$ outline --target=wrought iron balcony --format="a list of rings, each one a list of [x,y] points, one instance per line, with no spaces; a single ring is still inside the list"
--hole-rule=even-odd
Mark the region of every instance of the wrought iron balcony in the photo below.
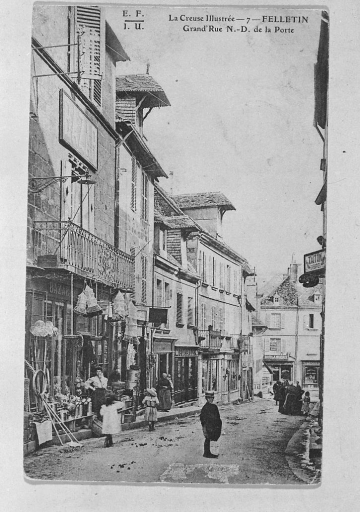
[[[213,350],[216,349],[220,349],[222,344],[222,338],[221,331],[207,330],[200,330],[198,331],[199,341],[199,347],[203,349]]]
[[[62,268],[87,278],[93,279],[113,287],[125,290],[132,290],[134,286],[134,257],[120,250],[70,221],[33,221],[33,256],[40,266],[47,267]]]

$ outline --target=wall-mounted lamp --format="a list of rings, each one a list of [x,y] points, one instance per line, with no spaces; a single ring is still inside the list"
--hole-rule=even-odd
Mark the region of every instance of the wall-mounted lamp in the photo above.
[[[90,174],[78,175],[74,174],[69,176],[44,177],[31,177],[29,180],[29,188],[30,192],[34,193],[38,193],[42,191],[49,186],[56,182],[60,182],[64,183],[67,179],[71,178],[73,182],[84,185],[91,185],[97,182],[92,178],[91,178]],[[47,180],[46,183],[40,185],[36,185],[36,180]]]

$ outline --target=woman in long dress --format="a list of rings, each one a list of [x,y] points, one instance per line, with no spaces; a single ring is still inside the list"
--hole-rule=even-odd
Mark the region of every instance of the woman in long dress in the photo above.
[[[157,407],[159,404],[159,400],[158,400],[156,391],[152,388],[148,388],[146,391],[146,395],[142,403],[145,405],[145,414],[144,418],[149,424],[149,431],[155,430],[155,422],[157,422]]]
[[[158,395],[159,401],[159,410],[170,411],[172,403],[171,398],[171,392],[172,384],[169,380],[166,373],[163,373],[161,378],[159,380],[157,388]]]

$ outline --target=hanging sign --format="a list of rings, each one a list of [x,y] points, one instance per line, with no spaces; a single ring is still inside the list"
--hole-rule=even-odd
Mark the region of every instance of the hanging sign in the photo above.
[[[59,137],[60,143],[73,151],[80,159],[84,160],[95,170],[97,170],[98,160],[98,132],[97,128],[69,96],[62,90],[60,90],[60,130]]]
[[[304,274],[311,273],[322,273],[325,271],[326,263],[326,250],[320,250],[304,255]]]

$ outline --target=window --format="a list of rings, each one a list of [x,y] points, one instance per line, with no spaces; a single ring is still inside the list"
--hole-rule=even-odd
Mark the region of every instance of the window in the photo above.
[[[146,221],[148,221],[148,198],[149,188],[148,179],[147,175],[143,172],[142,175],[142,193],[141,214],[141,218]]]
[[[177,293],[177,311],[176,322],[178,326],[183,326],[183,297],[181,293]]]
[[[202,256],[202,281],[206,283],[208,282],[207,279],[207,260],[206,255],[203,251]]]
[[[223,290],[224,290],[224,263],[222,262],[220,262],[220,289]]]
[[[141,256],[141,302],[146,305],[147,297],[147,260],[146,256]]]
[[[314,314],[309,314],[309,328],[314,328]]]
[[[163,251],[166,251],[167,247],[167,231],[161,229],[160,231],[161,243],[161,247]]]
[[[135,212],[137,208],[137,201],[136,203],[137,195],[137,170],[138,166],[137,165],[136,160],[133,156],[132,159],[132,163],[131,184],[131,209]]]
[[[224,331],[224,310],[220,308],[219,311],[219,329],[220,331]]]
[[[217,285],[216,276],[216,260],[214,256],[212,259],[212,286],[216,287],[215,286]]]
[[[201,329],[204,330],[202,331],[207,330],[208,326],[207,327],[206,310],[206,304],[202,303],[204,304],[201,304]]]
[[[270,352],[275,352],[280,353],[281,347],[281,339],[279,338],[270,338],[270,347],[269,345]]]
[[[94,229],[95,209],[94,210],[95,194],[95,190],[93,185],[83,185],[76,182],[72,182],[72,177],[64,180],[62,185],[61,214],[62,221],[71,221],[86,230],[93,233]],[[71,176],[76,168],[70,161],[64,161],[62,167],[62,175],[67,176]],[[69,236],[64,237],[64,245],[66,245]]]
[[[83,93],[94,103],[100,107],[102,103],[102,76],[101,33],[101,11],[99,7],[83,6],[77,6],[75,11],[76,15],[76,24],[77,32],[76,36],[80,34],[80,72],[82,72],[80,87]]]
[[[311,365],[312,366],[304,366],[304,385],[310,387],[316,387],[318,386],[319,378],[319,368],[320,367]]]
[[[171,298],[170,293],[170,285],[169,283],[165,283],[164,285],[165,291],[165,307],[170,307],[170,302]]]
[[[308,314],[304,315],[304,319],[303,320],[304,324],[303,325],[304,329],[317,329],[316,321],[316,317],[314,313],[310,314]]]
[[[192,297],[188,297],[188,318],[187,323],[189,326],[193,326],[194,322],[193,315],[194,317],[193,310],[193,299]]]
[[[275,294],[273,298],[273,302],[275,305],[279,305],[279,295]]]
[[[281,314],[275,313],[274,313],[270,315],[270,328],[273,329],[280,329],[281,327]]]
[[[217,307],[213,306],[211,308],[211,323],[213,330],[216,330],[217,325],[216,324],[216,308]]]
[[[158,307],[162,307],[163,305],[162,285],[162,281],[161,280],[157,280],[156,284],[156,288],[157,300],[156,302]]]
[[[231,269],[229,265],[227,265],[226,270],[226,291],[230,292],[231,284]]]

